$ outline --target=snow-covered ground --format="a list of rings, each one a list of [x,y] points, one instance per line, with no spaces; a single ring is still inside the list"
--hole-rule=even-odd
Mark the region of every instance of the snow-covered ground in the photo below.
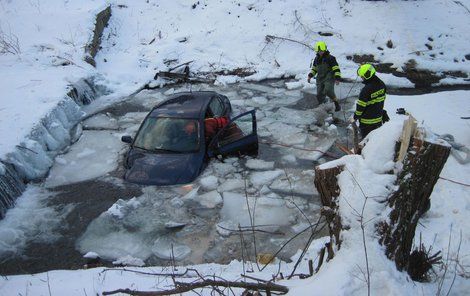
[[[266,39],[267,35],[291,38],[310,45],[319,40],[325,40],[341,66],[343,77],[355,80],[357,64],[345,57],[355,54],[373,54],[378,61],[391,63],[399,69],[412,58],[420,67],[437,72],[452,71],[470,72],[468,41],[470,37],[469,1],[422,1],[276,1],[140,1],[20,1],[0,1],[0,36],[10,42],[9,53],[2,46],[0,56],[1,87],[0,102],[0,159],[8,160],[7,155],[23,143],[32,129],[64,99],[68,85],[86,77],[100,75],[100,81],[114,91],[102,101],[110,105],[151,79],[157,71],[192,60],[191,71],[215,71],[247,68],[257,73],[247,78],[219,77],[218,85],[289,75],[297,77],[287,87],[313,89],[304,81],[313,52],[306,47],[292,42]],[[468,90],[416,96],[388,96],[386,105],[393,120],[372,134],[362,157],[352,156],[341,159],[348,169],[340,175],[341,197],[341,213],[351,228],[343,233],[343,248],[313,278],[279,282],[290,287],[290,295],[308,295],[313,292],[328,295],[363,295],[368,291],[363,277],[365,266],[361,233],[353,212],[361,208],[364,200],[357,183],[371,196],[386,195],[395,177],[385,173],[394,166],[390,150],[401,128],[402,117],[394,114],[395,108],[404,107],[424,125],[439,134],[449,133],[455,136],[455,141],[470,147],[470,123],[461,117],[469,117],[470,105]],[[431,208],[417,229],[425,245],[441,251],[450,264],[450,271],[437,270],[432,283],[413,283],[405,273],[399,273],[378,244],[371,223],[366,227],[372,294],[398,295],[437,294],[440,277],[444,277],[442,294],[446,293],[457,273],[450,295],[465,295],[470,289],[468,263],[470,235],[467,218],[470,211],[470,187],[439,179],[431,197]],[[150,290],[167,288],[172,280],[119,271],[105,271],[100,268],[80,271],[51,271],[43,274],[0,277],[0,295],[89,295],[119,288]],[[20,245],[29,240],[38,242],[56,239],[55,232],[71,208],[47,208],[48,191],[35,185],[29,187],[9,215],[16,218],[1,221],[0,246]],[[296,125],[304,125],[312,110],[294,113],[286,107],[300,98],[290,93],[284,98],[279,95],[273,110],[273,99],[258,95],[248,101],[231,96],[232,103],[240,108],[256,107],[262,110],[259,127],[260,136],[273,138],[282,143],[297,145],[314,142],[316,136],[303,134]],[[235,176],[225,181],[227,167],[212,166],[200,180],[205,207],[223,202],[222,216],[236,224],[241,215],[235,215],[225,207],[240,207],[236,196],[242,187]],[[96,57],[97,69],[83,62],[85,44],[91,38],[95,14],[109,3],[114,9],[103,39],[103,48]],[[64,156],[57,159],[47,186],[79,181],[82,176],[71,174],[69,168],[99,175],[114,169],[117,150],[99,172]],[[87,123],[101,128],[105,122],[110,132],[86,131],[72,153],[78,159],[89,159],[97,150],[85,139],[93,133],[114,148],[120,136],[113,131],[117,123],[102,117]],[[261,193],[265,184],[281,192],[288,185],[270,164],[253,161],[245,165],[252,170],[250,181]],[[246,266],[235,261],[227,265],[210,264],[195,266],[202,274],[219,276],[229,280],[238,279]],[[450,156],[440,177],[468,184],[470,169]],[[134,200],[118,202],[94,223],[98,225],[146,202],[145,195]],[[295,167],[296,159],[317,159],[320,155],[286,150],[281,160]],[[368,218],[384,218],[383,205],[371,197],[364,212]],[[408,80],[387,74],[379,75],[390,85],[412,87]],[[325,238],[313,242],[306,257],[315,260]],[[131,133],[139,117],[135,113],[119,124]],[[267,279],[278,272],[276,264],[262,271],[250,275]],[[273,210],[272,215],[287,214],[273,203],[264,203],[265,208]],[[307,169],[292,175],[301,181],[313,177]],[[292,270],[293,264],[281,263],[281,271],[286,275]],[[445,83],[465,83],[464,78],[446,78]],[[153,251],[152,246],[144,250],[132,250],[134,255]],[[149,267],[144,271],[159,272],[169,268]],[[78,248],[90,250],[85,237]],[[298,272],[308,272],[307,264],[303,261]],[[297,186],[298,193],[308,193],[306,186]],[[333,33],[331,37],[321,37],[318,32]],[[345,88],[338,94],[343,99],[347,93]],[[47,228],[29,228],[33,223]],[[172,244],[168,241],[160,241],[160,246]],[[188,251],[182,245],[179,255]],[[254,89],[246,89],[246,97]],[[332,144],[325,142],[321,150]],[[21,231],[7,231],[10,227]],[[394,45],[386,46],[390,39]]]

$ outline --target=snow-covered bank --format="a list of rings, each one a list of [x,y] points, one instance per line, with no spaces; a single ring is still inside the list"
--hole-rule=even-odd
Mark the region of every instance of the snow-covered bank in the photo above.
[[[81,106],[94,100],[100,95],[93,83],[84,79],[81,79],[73,85],[68,86],[68,95],[63,95],[63,99],[57,102],[56,106],[51,106],[49,111],[32,129],[26,136],[17,143],[11,147],[4,147],[9,152],[4,155],[1,160],[10,169],[7,171],[3,169],[0,173],[0,218],[3,218],[5,211],[13,205],[15,199],[22,191],[24,187],[24,183],[42,178],[47,174],[54,161],[55,157],[80,137],[82,131],[81,125],[77,125],[81,120],[84,114],[81,110]],[[10,146],[16,142],[8,142]]]
[[[14,3],[2,3],[2,17],[0,23],[0,37],[2,41],[0,51],[0,70],[5,71],[0,87],[3,91],[0,97],[1,106],[0,111],[0,132],[2,139],[0,146],[0,160],[8,165],[12,172],[7,175],[0,171],[0,218],[24,187],[22,183],[44,177],[53,163],[53,158],[78,137],[81,131],[76,125],[83,116],[79,106],[90,102],[100,95],[95,88],[94,69],[83,61],[83,48],[93,32],[94,22],[94,14],[101,6],[92,3],[77,6],[61,1],[51,1],[47,3],[19,1]],[[68,31],[63,27],[57,24],[67,24]]]
[[[452,1],[433,0],[429,1],[383,1],[375,2],[354,0],[350,1],[273,1],[263,2],[241,1],[206,1],[195,3],[180,0],[171,2],[147,2],[121,1],[122,6],[115,9],[110,25],[104,32],[108,37],[96,59],[98,68],[121,88],[127,88],[130,93],[135,89],[135,85],[151,79],[157,70],[163,70],[183,62],[194,61],[190,66],[192,71],[206,72],[246,68],[257,73],[247,79],[257,80],[292,75],[305,84],[310,61],[314,54],[309,48],[297,43],[266,38],[267,35],[290,38],[312,46],[316,41],[324,40],[339,62],[344,77],[355,80],[357,65],[347,56],[372,54],[377,61],[390,63],[399,70],[411,59],[415,60],[418,68],[425,68],[436,72],[461,71],[468,76],[470,61],[464,57],[469,54],[465,40],[470,39],[468,11]],[[408,86],[412,85],[407,79],[384,74],[384,81],[390,85]],[[449,80],[465,83],[463,77]],[[332,36],[320,36],[329,32]]]

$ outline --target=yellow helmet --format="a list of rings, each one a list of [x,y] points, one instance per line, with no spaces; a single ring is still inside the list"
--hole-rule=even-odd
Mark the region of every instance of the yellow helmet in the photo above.
[[[326,51],[327,49],[326,43],[322,41],[320,41],[315,44],[315,52],[322,51]]]
[[[357,71],[358,76],[366,80],[370,79],[376,72],[375,68],[370,64],[364,64],[360,66]]]

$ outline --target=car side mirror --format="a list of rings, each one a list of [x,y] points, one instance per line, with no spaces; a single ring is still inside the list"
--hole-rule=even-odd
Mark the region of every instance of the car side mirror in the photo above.
[[[122,136],[121,139],[122,142],[131,144],[133,140],[131,136],[125,135],[126,136]]]

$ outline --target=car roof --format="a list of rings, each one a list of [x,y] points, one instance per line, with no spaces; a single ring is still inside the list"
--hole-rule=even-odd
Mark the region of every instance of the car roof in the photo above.
[[[175,94],[170,98],[154,107],[150,113],[149,117],[163,117],[186,118],[204,118],[207,107],[211,99],[218,94],[212,91],[199,91],[195,92],[184,92]]]

